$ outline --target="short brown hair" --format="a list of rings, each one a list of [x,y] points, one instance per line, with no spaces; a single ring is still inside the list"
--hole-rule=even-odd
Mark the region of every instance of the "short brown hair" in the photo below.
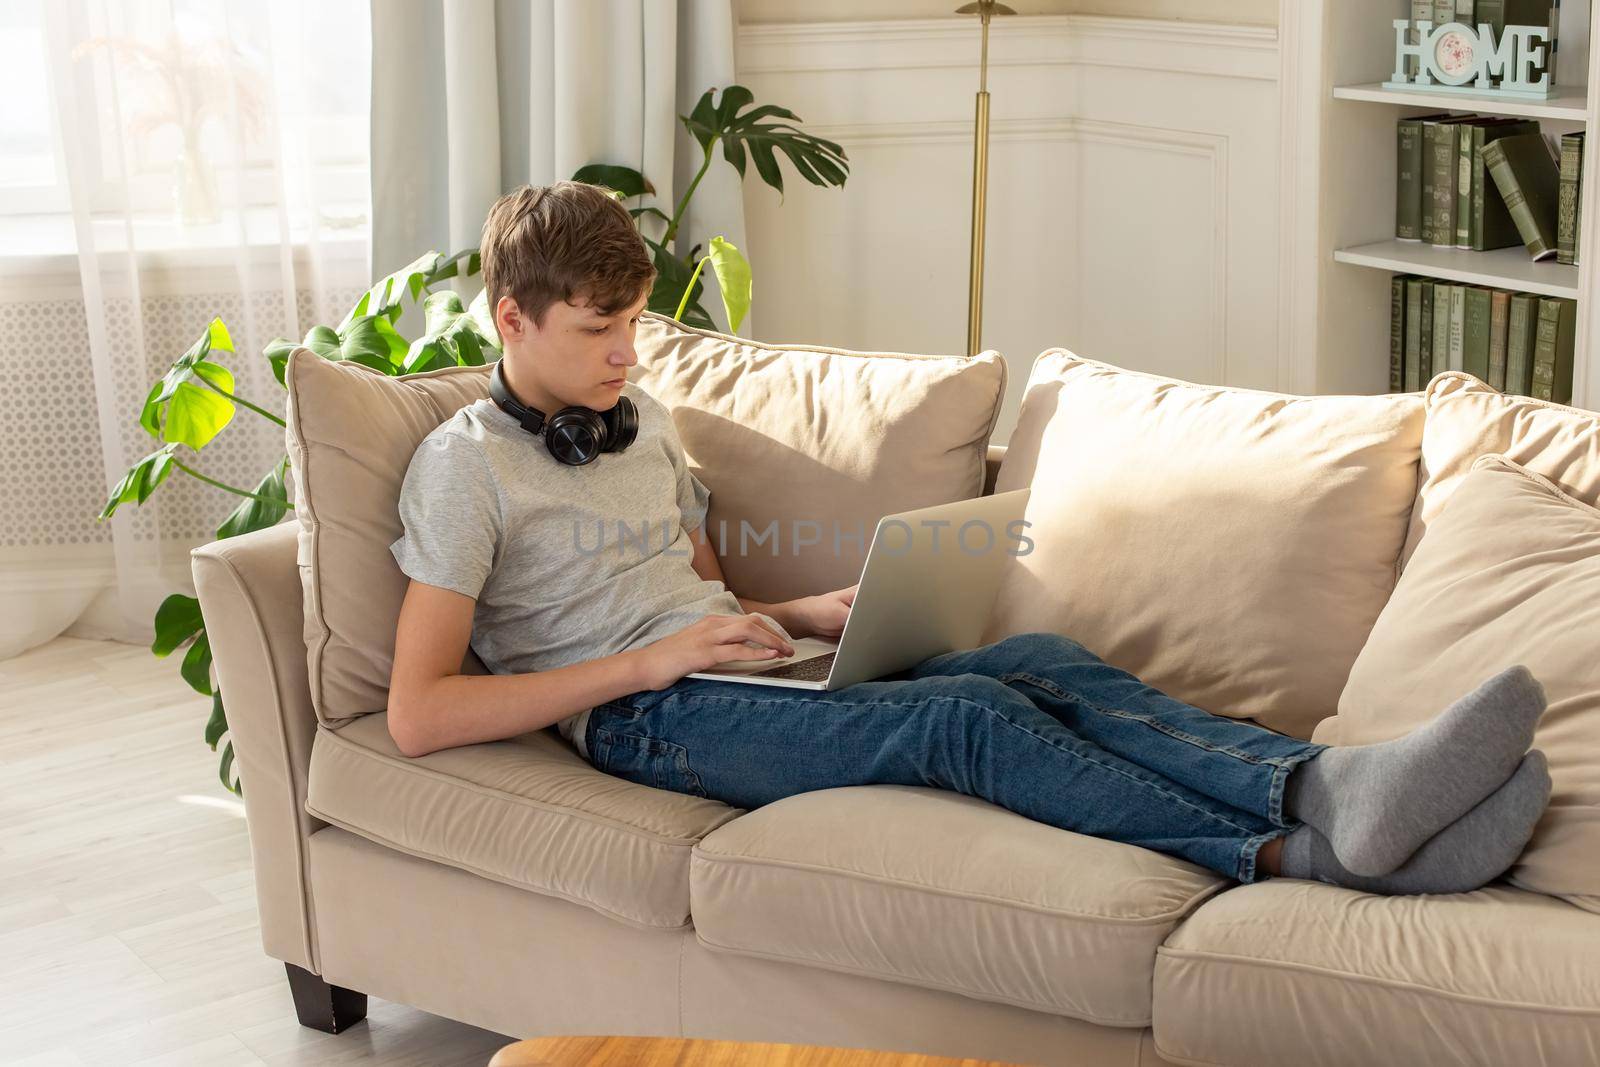
[[[509,296],[542,328],[545,312],[554,303],[585,295],[603,315],[612,315],[628,307],[652,288],[657,274],[647,249],[624,205],[603,187],[565,180],[546,186],[522,186],[501,197],[490,209],[483,228],[480,250],[482,272],[492,313],[501,296]]]

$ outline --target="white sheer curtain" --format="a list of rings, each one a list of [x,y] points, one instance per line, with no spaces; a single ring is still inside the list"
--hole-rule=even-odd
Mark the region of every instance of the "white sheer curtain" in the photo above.
[[[241,497],[175,470],[142,506],[127,502],[105,523],[94,520],[110,489],[131,466],[161,445],[137,424],[149,389],[219,315],[231,332],[236,351],[211,357],[231,370],[237,395],[281,417],[285,398],[261,349],[276,335],[299,339],[312,324],[337,322],[367,280],[370,245],[368,138],[370,74],[369,8],[365,0],[9,0],[0,16],[0,61],[23,64],[0,122],[0,283],[0,304],[10,303],[12,327],[0,334],[0,358],[34,390],[19,422],[9,420],[4,431],[30,460],[0,473],[11,589],[27,592],[0,630],[0,657],[66,632],[149,643],[156,606],[171,592],[192,592],[187,550],[210,539]],[[215,482],[250,490],[284,453],[282,426],[240,406],[230,425],[199,453],[180,447],[178,460]],[[27,375],[46,360],[50,373]]]
[[[644,173],[657,192],[629,206],[654,205],[669,215],[703,161],[703,152],[679,121],[706,89],[735,83],[732,0],[387,0],[372,7],[374,54],[372,153],[374,276],[397,269],[427,249],[454,250],[477,245],[487,209],[502,192],[523,183],[549,184],[593,163],[624,165]],[[744,250],[745,230],[740,178],[718,152],[680,226],[679,253],[718,234]],[[712,273],[706,270],[703,305],[723,329],[727,325]],[[647,217],[644,232],[659,239],[665,224]],[[753,336],[753,320],[747,317],[740,332]]]

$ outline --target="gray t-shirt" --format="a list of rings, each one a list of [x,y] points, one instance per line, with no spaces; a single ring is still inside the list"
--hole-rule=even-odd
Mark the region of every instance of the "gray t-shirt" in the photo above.
[[[512,417],[486,398],[465,406],[428,435],[412,455],[398,507],[406,532],[389,547],[403,572],[416,581],[447,588],[476,599],[470,645],[493,673],[541,672],[644,646],[712,614],[743,614],[736,597],[722,583],[702,580],[692,568],[692,543],[686,531],[704,523],[710,493],[689,471],[669,411],[634,382],[622,388],[639,409],[638,438],[622,453],[604,453],[585,466],[562,465]],[[587,761],[584,736],[589,710],[561,719],[558,729]]]

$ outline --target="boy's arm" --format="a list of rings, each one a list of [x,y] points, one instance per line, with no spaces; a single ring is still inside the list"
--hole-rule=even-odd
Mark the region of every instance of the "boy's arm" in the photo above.
[[[389,733],[405,756],[418,756],[443,748],[511,737],[551,725],[570,715],[647,687],[640,655],[631,651],[560,669],[524,674],[465,675],[458,673],[470,640],[476,600],[455,591],[411,580],[398,620],[388,711]]]
[[[857,586],[853,586],[845,589],[778,603],[766,603],[735,595],[741,606],[748,613],[764,613],[776,621],[794,638],[818,636],[836,639],[842,632]],[[688,532],[695,551],[691,561],[694,570],[704,580],[720,582],[726,587],[727,583],[714,548],[701,525]]]

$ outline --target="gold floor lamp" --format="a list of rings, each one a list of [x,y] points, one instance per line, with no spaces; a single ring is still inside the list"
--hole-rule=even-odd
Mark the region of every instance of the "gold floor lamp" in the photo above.
[[[969,287],[968,354],[973,355],[980,351],[983,288],[985,216],[989,121],[989,94],[987,90],[987,59],[989,24],[993,15],[1015,15],[1014,10],[995,0],[976,0],[957,9],[956,14],[978,14],[981,24],[980,85],[976,98],[971,247]]]

